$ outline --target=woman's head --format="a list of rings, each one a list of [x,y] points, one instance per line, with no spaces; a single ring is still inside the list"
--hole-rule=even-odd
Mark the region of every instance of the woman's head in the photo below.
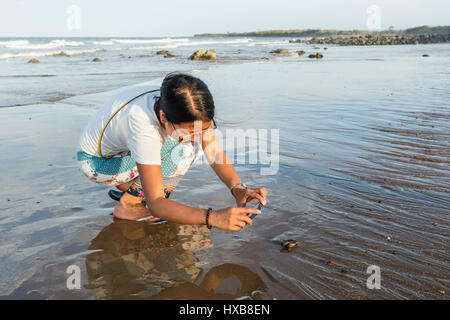
[[[215,108],[213,98],[206,84],[201,80],[193,76],[187,74],[176,72],[168,74],[164,79],[161,86],[160,96],[156,102],[156,107],[163,111],[167,120],[175,124],[193,122],[197,120],[206,121],[211,121],[214,117]]]
[[[160,91],[160,97],[156,97],[156,101],[154,107],[155,111],[161,123],[169,134],[172,135],[173,131],[170,127],[183,130],[188,134],[194,134],[194,122],[201,123],[202,130],[211,125],[214,116],[215,108],[213,98],[206,84],[201,80],[191,75],[177,72],[172,72],[165,77],[162,83]]]

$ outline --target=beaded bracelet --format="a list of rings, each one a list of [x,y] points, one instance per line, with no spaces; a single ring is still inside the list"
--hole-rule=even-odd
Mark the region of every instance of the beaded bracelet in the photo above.
[[[209,223],[209,217],[212,210],[212,208],[208,208],[206,215],[206,225],[208,229],[211,229],[212,227]]]

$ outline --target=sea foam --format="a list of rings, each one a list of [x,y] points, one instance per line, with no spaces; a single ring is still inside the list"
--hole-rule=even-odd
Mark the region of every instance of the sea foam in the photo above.
[[[75,46],[83,46],[84,44],[83,42],[67,40],[53,40],[49,42],[43,43],[31,43],[26,40],[18,40],[14,41],[8,41],[0,42],[3,47],[11,49],[49,49],[68,46],[72,47]]]

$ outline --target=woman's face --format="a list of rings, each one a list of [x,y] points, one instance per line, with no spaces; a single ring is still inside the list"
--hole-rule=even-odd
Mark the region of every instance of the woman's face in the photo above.
[[[198,121],[182,123],[178,124],[174,124],[168,121],[165,116],[163,111],[160,111],[160,118],[168,135],[177,140],[181,143],[188,143],[200,141],[202,138],[202,134],[203,134],[210,129],[213,129],[212,121],[204,121],[198,120]]]

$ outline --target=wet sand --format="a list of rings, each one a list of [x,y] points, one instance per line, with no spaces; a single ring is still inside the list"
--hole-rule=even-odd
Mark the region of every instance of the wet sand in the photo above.
[[[107,94],[73,97],[54,104],[0,109],[2,168],[0,232],[0,298],[41,299],[185,299],[447,299],[450,285],[449,218],[450,192],[449,188],[450,116],[447,73],[439,71],[439,66],[421,65],[421,61],[389,61],[377,57],[376,61],[330,61],[325,64],[257,64],[225,67],[198,74],[211,86],[219,110],[219,117],[256,128],[280,128],[280,167],[277,175],[261,176],[257,165],[237,165],[237,171],[249,185],[265,186],[270,194],[268,204],[254,221],[254,226],[237,233],[169,223],[159,225],[113,220],[110,214],[115,203],[107,197],[107,188],[91,183],[79,172],[75,159],[75,147],[80,133],[95,108],[74,108],[80,99],[95,107]],[[222,207],[234,204],[230,194],[205,164],[192,168],[171,196],[175,199],[191,205]],[[74,264],[81,268],[82,289],[77,290],[66,289],[67,267]],[[371,290],[366,287],[368,265],[378,265],[381,270],[381,290]],[[279,242],[284,239],[297,239],[300,246],[290,253],[281,252]],[[393,67],[394,63],[401,72],[367,77],[374,70]],[[417,93],[419,78],[435,74]],[[366,76],[351,68],[365,68]],[[320,83],[326,69],[328,81]]]

